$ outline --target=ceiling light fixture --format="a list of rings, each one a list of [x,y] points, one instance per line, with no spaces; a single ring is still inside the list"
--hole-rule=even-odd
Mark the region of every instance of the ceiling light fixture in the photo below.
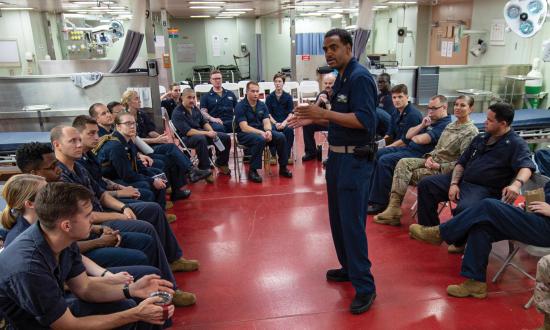
[[[387,4],[416,4],[416,1],[414,0],[410,1],[389,1],[385,3]]]
[[[71,3],[81,5],[94,5],[94,6],[98,4],[98,1],[74,1]],[[111,5],[116,3],[113,1],[100,1],[100,3],[106,5]]]
[[[220,14],[236,15],[244,14],[247,12],[241,11],[231,11],[229,12],[221,12]]]
[[[193,9],[220,9],[223,7],[219,6],[191,6],[188,8]]]
[[[226,3],[222,1],[221,1],[190,1],[189,4],[194,5],[222,5]]]
[[[217,16],[214,18],[218,19],[222,19],[226,18],[224,19],[231,18],[237,18],[234,16]]]
[[[329,17],[333,18],[331,19],[336,19],[341,18],[344,16],[340,14],[335,14]]]
[[[252,8],[225,8],[226,11],[242,11],[244,12],[251,11],[255,10]]]
[[[12,11],[19,10],[34,10],[34,8],[28,7],[5,7],[7,8],[3,8],[1,9],[5,11],[10,10],[14,10]]]
[[[210,18],[210,16],[208,15],[191,15],[190,18]]]
[[[296,6],[298,6],[302,4],[310,5],[311,4],[317,4],[321,5],[326,4],[331,4],[336,2],[337,1],[327,0],[306,0],[296,3]]]

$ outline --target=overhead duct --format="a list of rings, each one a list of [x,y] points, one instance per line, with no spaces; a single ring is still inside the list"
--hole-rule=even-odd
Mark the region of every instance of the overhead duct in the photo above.
[[[359,10],[357,19],[356,28],[354,35],[354,40],[352,52],[354,57],[359,61],[366,48],[367,43],[372,31],[373,18],[374,14],[373,9],[373,4],[372,0],[359,0]]]
[[[125,41],[119,58],[115,65],[110,70],[111,73],[126,73],[138,56],[144,38],[146,19],[146,1],[140,0],[129,0],[129,8],[133,15],[127,32]]]

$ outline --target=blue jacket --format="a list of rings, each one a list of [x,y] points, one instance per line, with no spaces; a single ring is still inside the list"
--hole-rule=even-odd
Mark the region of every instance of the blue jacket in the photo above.
[[[282,95],[281,95],[278,100],[274,90],[267,97],[265,102],[267,106],[272,117],[279,123],[283,122],[293,110],[294,106],[292,96],[288,93],[283,91]]]
[[[237,105],[238,99],[233,92],[225,89],[223,89],[221,96],[214,92],[212,87],[209,93],[202,94],[200,101],[200,105],[201,109],[206,107],[209,115],[216,118],[220,118],[224,123],[231,123],[233,119],[234,113],[234,109]]]

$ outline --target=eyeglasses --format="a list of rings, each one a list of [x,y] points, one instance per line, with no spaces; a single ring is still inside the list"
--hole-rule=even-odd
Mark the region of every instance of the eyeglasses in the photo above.
[[[430,111],[435,111],[443,107],[445,105],[439,105],[441,106],[433,107],[429,107],[427,108],[429,112]]]
[[[119,124],[124,125],[125,125],[129,127],[134,127],[136,126],[136,122],[134,121],[131,121],[127,122],[123,122]]]

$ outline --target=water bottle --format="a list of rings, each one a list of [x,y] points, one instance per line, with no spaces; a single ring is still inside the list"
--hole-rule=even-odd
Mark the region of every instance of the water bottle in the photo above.
[[[215,146],[218,150],[218,151],[223,152],[225,149],[225,147],[217,135],[213,140],[213,142]]]

